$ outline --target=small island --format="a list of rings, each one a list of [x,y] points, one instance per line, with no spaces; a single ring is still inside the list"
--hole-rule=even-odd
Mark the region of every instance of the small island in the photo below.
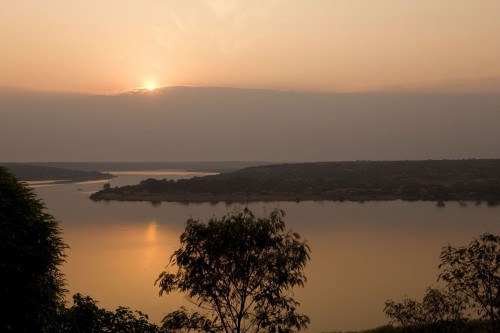
[[[332,200],[337,201],[362,201],[397,200],[414,201],[418,200],[435,201],[442,205],[445,201],[457,201],[462,203],[466,201],[485,202],[492,206],[500,203],[500,160],[495,159],[465,160],[386,161],[319,162],[311,163],[279,164],[251,167],[232,172],[181,180],[155,179],[147,179],[136,185],[112,188],[108,186],[90,196],[92,200],[148,201],[205,202],[308,201]]]

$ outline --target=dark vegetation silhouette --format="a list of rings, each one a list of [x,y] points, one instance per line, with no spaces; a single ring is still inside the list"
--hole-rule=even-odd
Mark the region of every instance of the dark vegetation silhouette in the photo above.
[[[388,300],[385,304],[384,312],[391,322],[406,332],[487,332],[498,332],[498,322],[500,315],[500,236],[486,233],[476,238],[467,246],[455,247],[450,245],[443,247],[440,257],[441,262],[439,266],[441,270],[438,279],[446,284],[444,290],[429,288],[421,303],[408,297],[400,301]],[[471,311],[476,311],[481,320],[470,320]]]
[[[451,291],[460,295],[472,309],[476,310],[478,314],[490,321],[492,332],[497,332],[499,329],[498,321],[500,316],[500,236],[486,233],[472,241],[469,245],[460,247],[446,246],[441,253],[441,262],[440,267],[442,271],[438,278],[447,283],[448,287]]]
[[[184,307],[180,307],[179,309],[172,312],[168,314],[163,318],[162,323],[162,328],[164,332],[189,332],[193,331],[198,332],[216,332],[217,330],[214,322],[198,312],[188,310]]]
[[[153,171],[164,170],[182,170],[190,172],[210,172],[221,173],[234,171],[248,167],[262,165],[275,164],[275,162],[251,161],[193,161],[189,162],[38,162],[33,164],[41,166],[74,170],[97,171],[109,170],[118,171],[126,171],[149,170]]]
[[[58,221],[51,215],[45,212],[45,207],[30,188],[19,181],[4,168],[0,167],[0,333],[27,333],[137,333],[141,332],[150,333],[160,332],[157,325],[149,323],[146,315],[138,311],[134,312],[122,306],[113,312],[98,308],[94,299],[77,294],[73,297],[74,303],[72,307],[66,309],[64,301],[65,292],[63,275],[59,268],[65,258],[64,252],[67,246],[62,239]]]
[[[97,302],[90,297],[79,294],[73,295],[73,305],[69,308],[62,308],[53,328],[52,332],[61,333],[99,333],[103,332],[108,333],[161,333],[160,329],[156,324],[150,323],[147,315],[139,311],[133,311],[126,307],[119,307],[113,312],[98,307]]]
[[[455,298],[455,295],[451,295],[446,291],[437,289],[429,288],[421,303],[408,297],[396,302],[391,300],[386,301],[384,311],[387,317],[391,318],[391,324],[401,327],[404,331],[413,332],[458,332],[465,327],[465,321],[464,317],[465,305],[459,298]]]
[[[69,182],[84,181],[110,179],[113,178],[113,174],[94,171],[88,171],[67,169],[58,167],[47,166],[27,163],[0,163],[0,166],[4,167],[17,178],[26,181],[39,181],[52,180],[60,182]]]
[[[136,185],[104,189],[92,195],[90,199],[97,200],[205,201],[227,201],[231,202],[268,201],[332,200],[339,201],[398,200],[429,200],[438,202],[442,205],[448,200],[486,202],[491,205],[500,203],[500,160],[428,160],[426,161],[378,161],[332,162],[288,164],[279,164],[246,168],[238,171],[216,175],[176,180],[158,179],[147,179]]]
[[[51,215],[44,212],[44,205],[36,197],[32,190],[21,183],[4,169],[0,166],[0,332],[49,332],[50,326],[55,319],[59,307],[63,300],[65,290],[63,276],[59,269],[65,258],[64,252],[67,247],[61,238],[58,222]]]
[[[307,316],[297,313],[298,302],[293,298],[292,288],[297,286],[302,287],[307,278],[302,271],[309,259],[310,251],[306,241],[302,240],[299,234],[286,230],[283,218],[285,214],[282,210],[274,210],[266,217],[258,218],[246,207],[243,211],[225,216],[220,219],[214,218],[205,223],[192,219],[188,220],[186,228],[180,238],[181,247],[171,256],[169,267],[176,272],[164,271],[159,278],[160,294],[178,291],[185,293],[191,301],[208,314],[208,319],[197,314],[188,314],[183,309],[164,318],[164,327],[173,327],[170,320],[175,318],[177,323],[185,322],[183,318],[196,318],[194,328],[192,320],[185,320],[187,326],[177,325],[177,330],[181,331],[193,328],[198,330],[229,333],[264,332],[288,332],[297,331],[307,327],[310,320]]]

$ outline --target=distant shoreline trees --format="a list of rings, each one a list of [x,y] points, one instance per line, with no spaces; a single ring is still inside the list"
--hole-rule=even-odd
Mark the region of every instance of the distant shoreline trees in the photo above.
[[[6,168],[8,172],[15,176],[15,177],[24,181],[46,181],[50,180],[61,183],[66,182],[86,181],[111,179],[115,176],[111,175],[113,174],[94,171],[87,171],[62,168],[29,163],[0,163],[0,166]]]
[[[459,201],[462,205],[466,201],[496,205],[500,203],[500,160],[430,160],[426,161],[369,161],[278,164],[246,168],[238,171],[188,179],[173,180],[163,179],[146,179],[135,185],[104,189],[91,195],[92,200],[166,201],[189,202],[215,202],[290,201],[323,200],[346,201],[403,200],[409,201],[424,200],[438,202],[440,206],[444,206],[446,201]]]

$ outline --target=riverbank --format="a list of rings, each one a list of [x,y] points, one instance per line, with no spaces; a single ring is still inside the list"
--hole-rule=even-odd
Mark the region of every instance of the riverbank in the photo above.
[[[52,167],[28,163],[0,163],[0,166],[5,168],[21,181],[30,182],[50,182],[50,184],[61,184],[75,182],[90,181],[111,179],[115,176],[109,173],[94,171],[89,171],[68,169],[57,167]]]
[[[446,160],[430,161],[370,161],[279,164],[246,168],[233,172],[181,180],[163,179],[147,179],[136,185],[112,188],[108,187],[91,195],[91,200],[150,201],[203,202],[312,201],[384,201],[393,200],[416,201],[435,201],[441,204],[447,201],[460,201],[486,202],[491,205],[500,203],[500,160]]]

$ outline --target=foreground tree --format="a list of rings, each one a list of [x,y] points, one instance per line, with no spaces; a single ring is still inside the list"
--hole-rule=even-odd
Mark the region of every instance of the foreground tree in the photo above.
[[[0,332],[48,332],[49,327],[62,303],[64,294],[64,283],[62,274],[59,270],[59,266],[64,260],[64,251],[67,247],[61,238],[58,223],[52,216],[44,212],[44,206],[36,197],[32,190],[18,181],[4,169],[0,167]]]
[[[60,315],[54,324],[51,333],[147,333],[161,333],[158,326],[149,322],[148,316],[139,311],[133,311],[126,307],[118,307],[115,312],[106,310],[97,306],[97,302],[90,297],[79,294],[73,295],[73,303],[72,307],[62,309]]]
[[[463,295],[471,307],[477,310],[477,313],[490,320],[492,332],[497,332],[498,328],[498,320],[500,313],[500,236],[485,233],[472,241],[469,245],[457,248],[449,246],[443,248],[441,254],[441,263],[439,267],[443,270],[438,279],[447,282],[449,289],[454,291]]]
[[[308,327],[309,318],[296,312],[299,303],[293,299],[292,288],[298,286],[302,288],[306,280],[303,270],[310,257],[310,250],[306,242],[301,239],[299,234],[285,230],[284,211],[274,210],[267,218],[257,218],[246,208],[241,212],[226,216],[219,219],[213,218],[206,224],[194,219],[188,219],[186,229],[180,238],[181,246],[170,258],[169,266],[175,273],[165,271],[159,276],[160,295],[177,290],[186,293],[191,301],[212,315],[211,321],[204,321],[205,326],[203,330],[220,331],[227,333],[266,332],[289,332]]]
[[[426,294],[421,302],[408,298],[398,301],[387,300],[385,304],[384,312],[391,321],[390,324],[400,327],[405,331],[410,332],[460,332],[460,328],[464,326],[465,320],[463,314],[466,308],[465,303],[456,294],[441,290],[432,288],[428,288]]]

